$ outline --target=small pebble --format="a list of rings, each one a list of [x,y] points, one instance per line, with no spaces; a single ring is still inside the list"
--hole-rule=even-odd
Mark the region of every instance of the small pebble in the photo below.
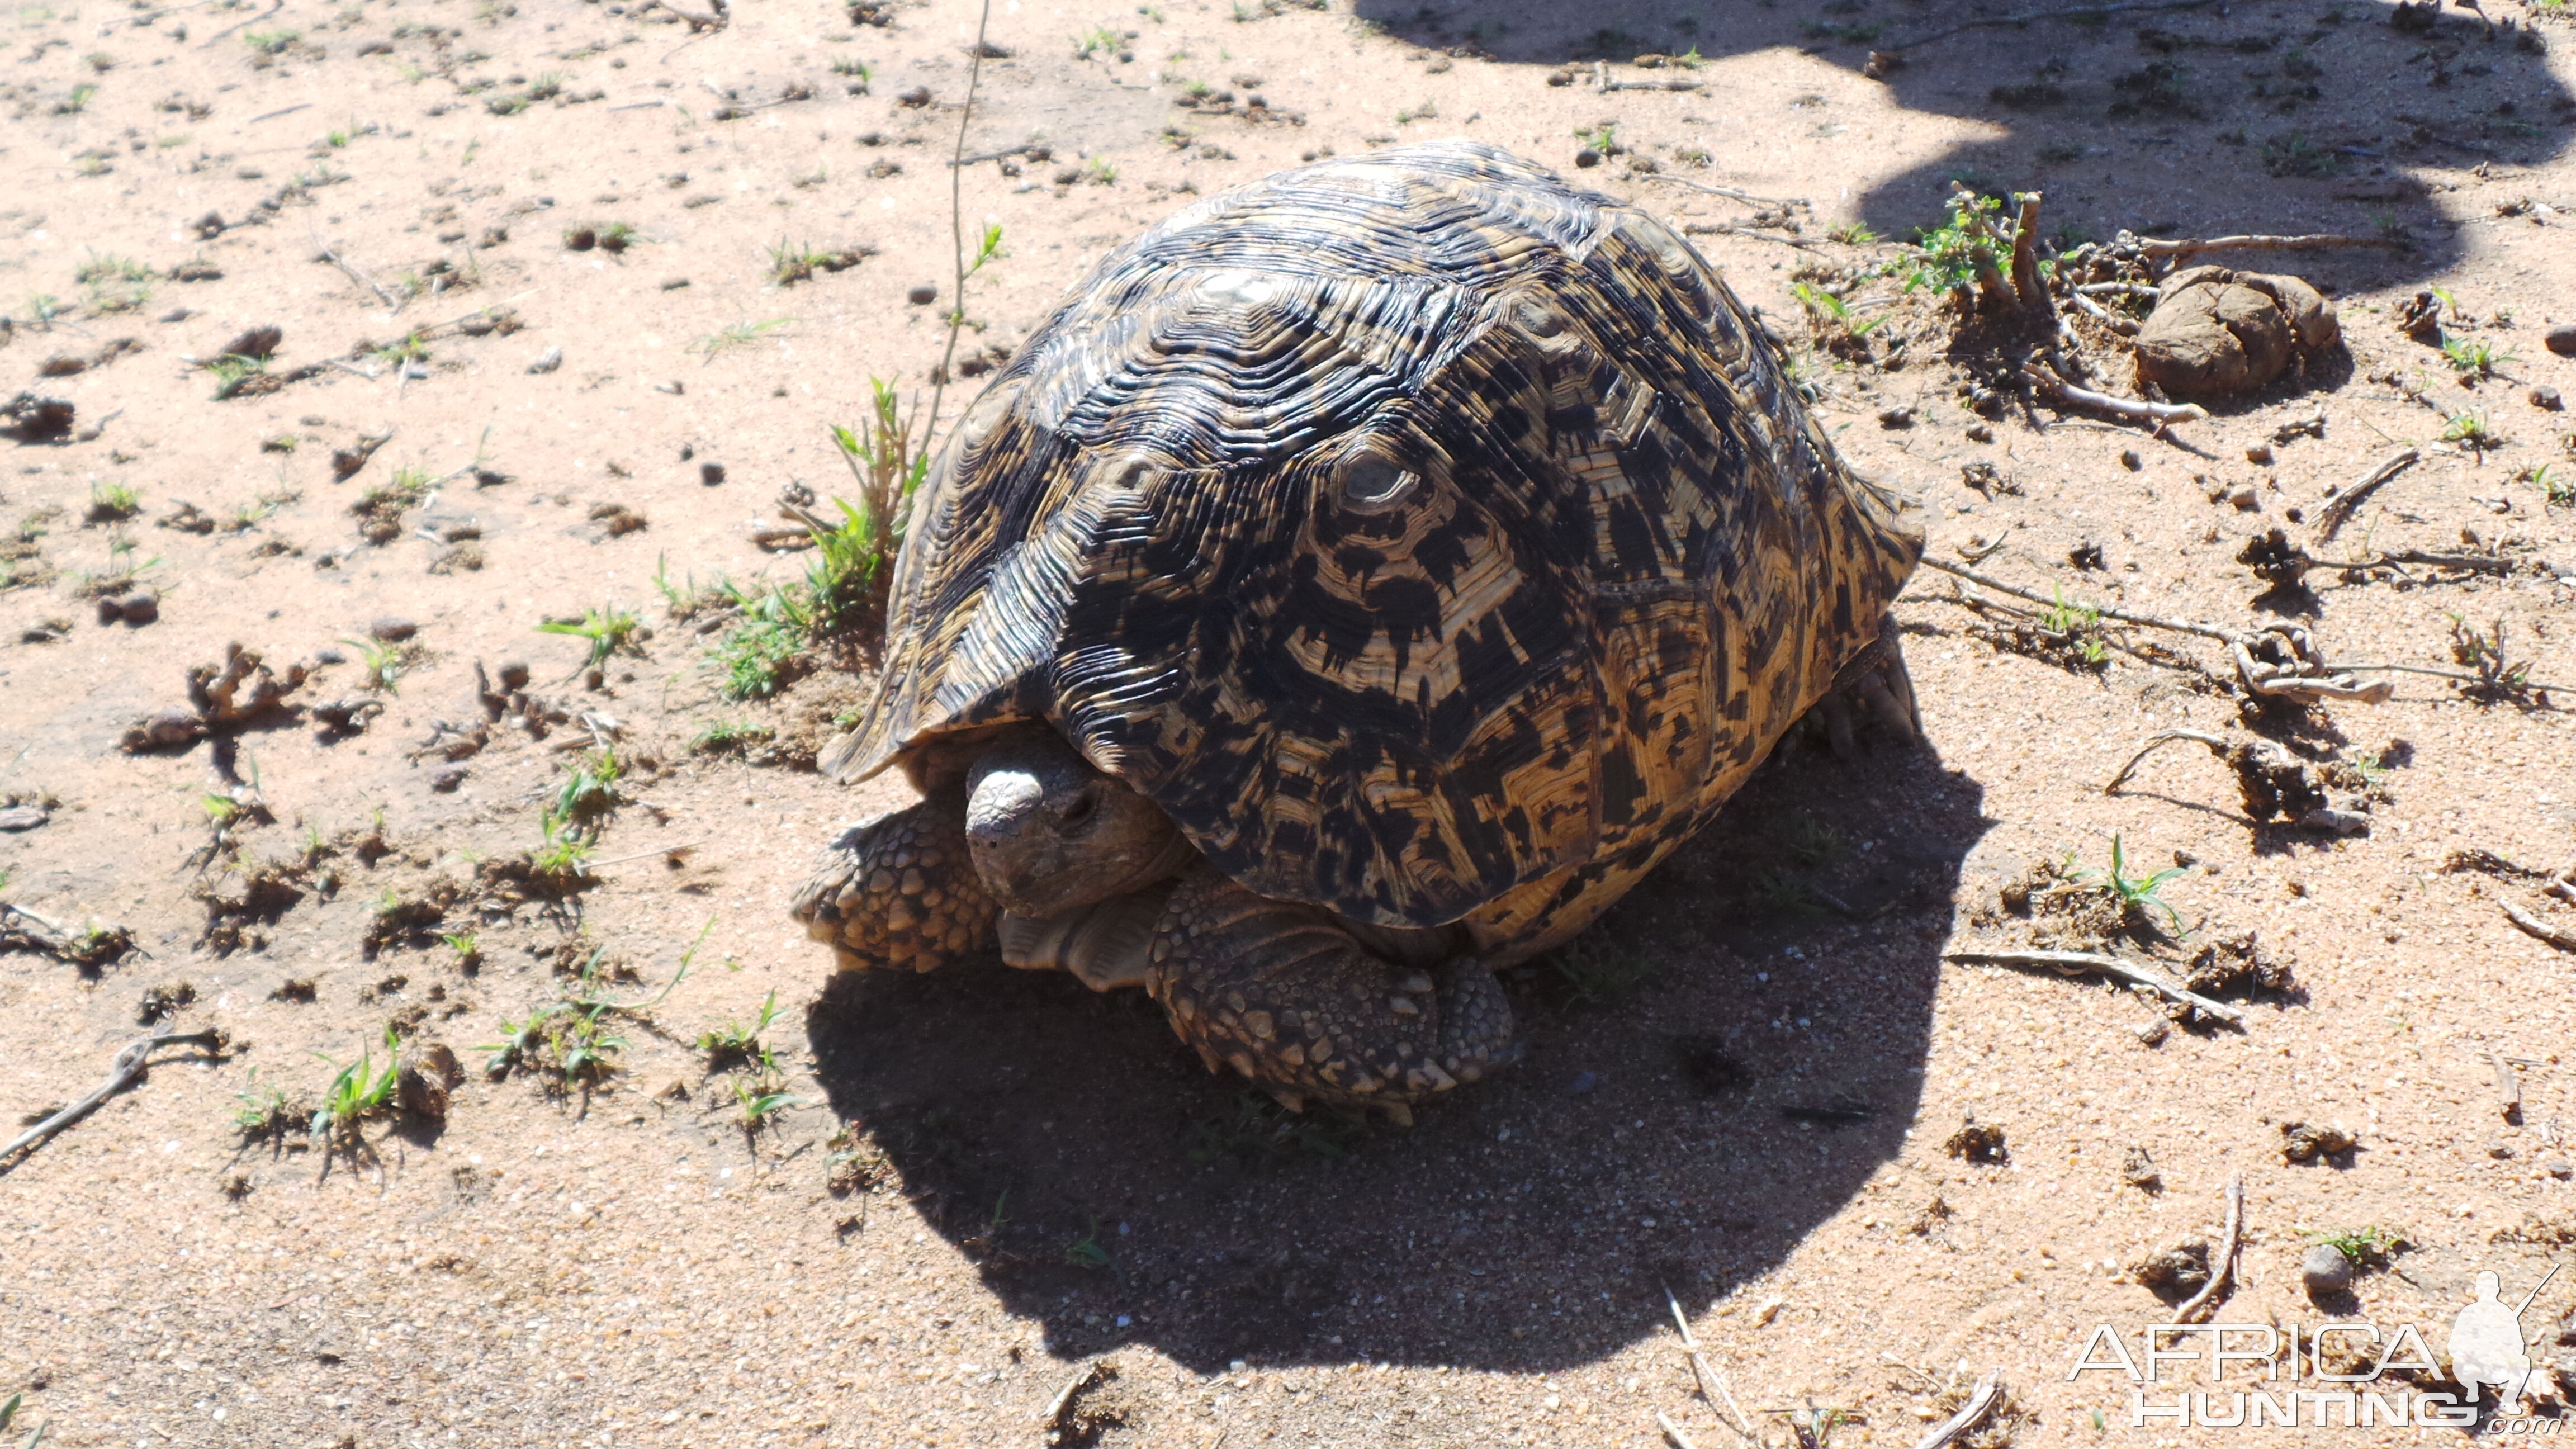
[[[2143,1045],[2151,1048],[2159,1046],[2169,1037],[2169,1026],[2165,1021],[2155,1020],[2144,1024],[2134,1029],[2134,1034]]]
[[[685,277],[665,278],[660,284],[660,289],[667,292],[688,288],[691,284],[690,280]]]
[[[125,597],[122,602],[122,618],[129,624],[139,626],[156,622],[159,616],[159,603],[157,595],[149,591],[139,591]]]
[[[2534,407],[2547,411],[2562,411],[2564,407],[2562,396],[2557,388],[2543,385],[2534,387],[2529,394],[2529,401]]]
[[[2352,1263],[2342,1252],[2325,1243],[2309,1247],[2302,1259],[2300,1268],[2302,1284],[2311,1299],[2321,1302],[2348,1293],[2354,1277]]]
[[[2245,449],[2245,457],[2249,463],[2268,466],[2274,461],[2273,449],[2267,444],[2259,444]]]
[[[315,659],[317,665],[326,666],[343,664],[347,662],[347,657],[344,652],[335,648],[327,648],[316,652]]]
[[[531,677],[530,668],[525,662],[509,660],[501,663],[497,668],[496,677],[502,689],[506,691],[516,691],[526,687]]]
[[[383,642],[402,642],[413,638],[418,632],[418,625],[412,620],[399,616],[381,616],[370,622],[369,631],[371,637]]]
[[[1964,431],[1966,437],[1972,441],[1983,443],[1991,443],[1994,438],[1993,429],[1986,423],[1981,421],[1967,426]]]
[[[1574,158],[1574,163],[1577,167],[1586,169],[1596,167],[1600,164],[1602,158],[1599,152],[1587,147],[1577,151]]]
[[[531,374],[545,374],[554,372],[561,366],[563,359],[563,351],[561,347],[550,347],[528,366],[526,370]]]
[[[2555,1180],[2565,1181],[2576,1178],[2576,1163],[2562,1156],[2549,1159],[2540,1164],[2542,1170]]]
[[[1577,1074],[1569,1086],[1567,1091],[1572,1095],[1581,1095],[1594,1089],[1599,1080],[1596,1074],[1587,1070]]]
[[[710,487],[720,485],[726,481],[727,473],[725,466],[720,463],[710,461],[701,463],[699,470],[702,484]]]
[[[2262,506],[2259,493],[2251,484],[2241,484],[2225,493],[2225,500],[2241,512],[2259,512]]]
[[[1883,409],[1877,416],[1882,428],[1894,430],[1913,427],[1915,419],[1915,412],[1913,408],[1904,406]]]
[[[2122,450],[2119,456],[2122,466],[2132,472],[2141,471],[2143,467],[2143,460],[2139,452],[2133,449]]]
[[[20,832],[40,827],[47,823],[50,814],[40,805],[20,805],[0,809],[0,832]]]
[[[434,793],[452,793],[460,787],[467,775],[465,767],[448,767],[434,772],[430,778],[430,786]]]
[[[2552,328],[2546,335],[2545,344],[2550,352],[2563,356],[2576,357],[2576,324],[2568,324]]]
[[[938,288],[930,283],[913,286],[907,293],[907,301],[914,305],[927,305],[935,302],[938,296]]]

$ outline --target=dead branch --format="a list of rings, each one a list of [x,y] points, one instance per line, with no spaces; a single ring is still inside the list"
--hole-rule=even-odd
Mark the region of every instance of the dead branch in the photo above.
[[[2104,789],[2106,795],[2115,794],[2147,756],[2166,743],[2178,740],[2187,740],[2203,744],[2214,753],[2224,754],[2228,747],[2227,742],[2215,736],[2196,731],[2177,729],[2162,732],[2150,738],[2124,766]]]
[[[2186,1324],[2200,1322],[2223,1298],[2231,1282],[2240,1245],[2243,1225],[2244,1191],[2241,1175],[2231,1174],[2228,1189],[2228,1209],[2221,1251],[2213,1262],[2210,1280],[2198,1293],[2175,1310],[2174,1322]]]
[[[2023,950],[1946,953],[1944,960],[1964,964],[2041,967],[2069,976],[2088,971],[2099,971],[2148,988],[2167,999],[2191,1007],[2236,1026],[2244,1025],[2244,1013],[2239,1009],[2191,991],[2160,972],[2104,954],[2075,951],[2029,949]]]
[[[1655,1415],[1659,1428],[1674,1449],[1698,1449],[1695,1444],[1684,1431],[1660,1410],[1656,1410]]]
[[[2383,671],[2408,673],[2467,682],[2482,682],[2482,676],[2472,672],[2437,667],[2388,663],[2351,663],[2322,666],[2338,673],[2375,672]],[[2546,691],[2576,694],[2576,685],[2559,684],[2525,679],[2522,687],[2535,691]]]
[[[0,1150],[0,1163],[23,1152],[28,1151],[74,1123],[142,1074],[153,1051],[163,1045],[182,1044],[201,1046],[220,1054],[227,1040],[220,1029],[187,1033],[163,1033],[144,1037],[126,1046],[112,1060],[106,1080],[84,1097],[50,1115]]]
[[[2159,428],[2172,422],[2206,420],[2210,414],[2196,404],[2174,404],[2115,398],[2103,393],[2076,387],[2043,370],[2024,368],[2021,375],[2043,397],[2053,402],[2086,408],[2130,420],[2151,423]]]
[[[1819,244],[1797,238],[1768,235],[1745,226],[1726,223],[1687,223],[1683,228],[1685,235],[1729,235],[1772,242],[1804,250],[1821,251]]]
[[[1898,53],[1978,29],[2027,24],[2038,20],[2104,16],[2116,13],[2147,13],[2204,7],[2215,0],[2149,0],[2145,3],[2098,4],[1974,20],[1906,40],[1887,48]]]
[[[2509,901],[2499,900],[2498,905],[2515,926],[2532,937],[2562,951],[2576,952],[2576,935],[2550,927]]]
[[[1117,1378],[1118,1370],[1112,1361],[1104,1359],[1095,1362],[1076,1374],[1050,1404],[1044,1422],[1046,1443],[1053,1445],[1064,1443],[1073,1426],[1071,1422],[1073,1408],[1078,1398],[1093,1387]]]
[[[2373,493],[2418,461],[2421,455],[2418,449],[2409,448],[2379,463],[2370,473],[2340,494],[2319,511],[2319,542],[2330,541],[2355,510]]]
[[[2111,330],[2124,336],[2134,336],[2140,329],[2140,324],[2134,320],[2116,316],[2086,296],[2076,292],[2066,299],[2070,304],[2098,320]]]
[[[1642,178],[1645,182],[1679,185],[1689,189],[1751,204],[1787,207],[1805,207],[1810,204],[1804,199],[1762,197],[1740,189],[1690,180],[1682,177],[1663,174],[1651,174]]]
[[[2240,632],[2209,625],[2161,618],[2105,606],[2076,604],[2107,619],[2231,642],[2241,637]],[[2027,601],[2054,607],[2072,602],[2060,597],[2043,596],[1927,555],[1921,565]]]
[[[1667,1285],[1667,1300],[1702,1399],[1714,1408],[1721,1403],[1734,1418],[1728,1426],[1757,1447],[1761,1442],[1734,1398],[1724,1376],[1704,1359],[1677,1299]]]
[[[319,259],[329,262],[350,277],[376,294],[382,302],[390,308],[400,307],[402,300],[345,259],[332,247],[324,246],[321,250]]]
[[[0,902],[0,949],[29,949],[42,954],[60,956],[71,945],[71,934],[62,924],[12,903]]]
[[[2352,247],[2401,248],[2406,244],[2399,239],[2328,234],[2312,234],[2295,236],[2239,235],[2197,240],[2136,239],[2136,245],[2142,255],[2154,257],[2186,257],[2209,251],[2238,250],[2294,251]]]
[[[1999,1375],[1990,1372],[1980,1380],[1967,1401],[1950,1419],[1932,1429],[1915,1445],[1915,1449],[1942,1449],[1972,1429],[1992,1411],[2003,1395],[2003,1385]]]

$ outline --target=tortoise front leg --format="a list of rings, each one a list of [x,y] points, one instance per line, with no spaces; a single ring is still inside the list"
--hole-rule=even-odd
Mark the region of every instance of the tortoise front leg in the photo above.
[[[791,912],[815,938],[831,943],[844,971],[898,966],[926,972],[993,945],[999,909],[974,873],[965,837],[965,792],[958,786],[906,807],[843,826],[827,844],[793,901]]]
[[[1892,615],[1883,619],[1879,639],[1839,670],[1833,689],[1811,709],[1800,723],[1821,728],[1835,756],[1847,759],[1856,753],[1856,725],[1865,724],[1898,747],[1911,746],[1922,734],[1920,713],[1901,648],[1901,635]]]
[[[1175,1033],[1197,1049],[1212,1071],[1228,1065],[1296,1110],[1312,1099],[1348,1106],[1374,1106],[1409,1121],[1409,1104],[1477,1078],[1514,1058],[1510,1009],[1492,972],[1470,956],[1419,969],[1367,952],[1332,915],[1316,907],[1261,897],[1205,866],[1182,879],[1167,903],[1151,951],[1146,987],[1166,1007]]]

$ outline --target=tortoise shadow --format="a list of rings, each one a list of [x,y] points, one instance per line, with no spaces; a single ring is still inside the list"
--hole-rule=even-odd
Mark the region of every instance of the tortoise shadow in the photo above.
[[[1051,1352],[1075,1356],[1139,1342],[1201,1371],[1229,1363],[1372,1360],[1534,1370],[1595,1360],[1659,1329],[1667,1284],[1694,1311],[1778,1263],[1903,1148],[1918,1105],[1935,988],[1962,861],[1984,831],[1981,786],[1920,750],[1825,767],[1803,758],[1765,767],[1719,818],[1565,953],[1514,971],[1507,981],[1528,1055],[1504,1073],[1423,1108],[1410,1130],[1285,1112],[1202,1069],[1139,991],[1096,996],[1066,976],[971,964],[926,976],[838,976],[807,1017],[817,1074],[838,1117],[869,1129],[887,1176],[868,1215],[883,1233],[897,1192],[924,1226],[957,1243],[1007,1310],[1042,1322]]]
[[[1356,0],[1358,18],[1423,47],[1531,66],[1570,66],[1584,86],[1594,59],[1613,62],[1620,80],[1689,74],[1624,68],[1636,55],[1697,53],[1707,61],[1794,48],[1884,84],[1904,110],[1978,121],[1992,133],[1874,184],[1855,202],[1864,224],[1898,240],[1941,223],[1954,180],[1987,192],[2044,191],[2046,228],[2107,241],[2120,228],[2163,237],[2328,232],[2389,238],[2402,248],[2210,255],[2208,261],[2303,274],[2332,290],[2397,286],[2442,273],[2467,257],[2463,231],[2449,224],[2423,168],[2538,167],[2564,152],[2576,130],[2576,99],[2548,68],[2547,47],[2563,30],[2509,29],[2448,6],[2250,4],[1992,25],[1996,13],[2068,7],[1870,0],[1728,8],[1720,18],[1696,7],[1627,0],[1568,6],[1529,0]],[[1629,132],[1668,173],[1681,145],[1710,151],[1720,180],[1735,153],[1761,154],[1786,130],[1828,140],[1847,129],[1830,97],[1806,94],[1772,115],[1729,101],[1721,81],[1700,94],[1619,106]],[[1566,165],[1577,143],[1569,138],[1545,163]],[[1902,54],[1894,68],[1871,62],[1880,50]]]

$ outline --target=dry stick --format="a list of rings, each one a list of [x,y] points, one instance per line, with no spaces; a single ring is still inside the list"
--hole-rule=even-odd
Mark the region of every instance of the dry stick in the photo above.
[[[1821,247],[1815,243],[1795,238],[1774,236],[1729,223],[1688,223],[1683,228],[1685,235],[1729,235],[1781,244],[1804,250],[1820,251]]]
[[[2365,664],[2336,664],[2320,666],[2335,674],[2383,671],[2409,673],[2469,682],[2483,682],[2483,677],[2473,672],[2435,667],[2389,663],[2369,663]],[[2525,679],[2522,686],[2532,690],[2576,693],[2576,685],[2561,684]]]
[[[2509,901],[2500,900],[2499,905],[2508,918],[2515,926],[2534,938],[2563,951],[2576,952],[2576,935],[2556,929],[2540,921]]]
[[[2206,420],[2209,416],[2206,410],[2194,404],[2172,404],[2117,398],[2095,391],[2077,387],[2049,373],[2024,368],[2021,375],[2044,397],[2054,402],[2088,408],[2132,420],[2151,423],[2159,427],[2175,422]]]
[[[1701,192],[1753,204],[1784,206],[1808,206],[1806,199],[1764,197],[1736,188],[1698,182],[1676,176],[1656,174],[1643,177],[1646,182],[1678,185]]]
[[[1655,1411],[1655,1419],[1660,1429],[1674,1449],[1698,1449],[1695,1444],[1684,1431],[1659,1409]]]
[[[2421,456],[2420,449],[2408,448],[2376,465],[2369,474],[2320,509],[2318,541],[2329,542],[2361,503],[2373,493],[2417,462]]]
[[[370,289],[390,308],[399,307],[402,301],[365,273],[343,258],[333,248],[326,246],[321,251],[322,259],[330,262],[351,278]]]
[[[1734,1417],[1734,1422],[1728,1425],[1748,1441],[1758,1445],[1760,1441],[1733,1396],[1724,1376],[1703,1358],[1678,1300],[1666,1286],[1668,1304],[1687,1355],[1702,1398],[1714,1407],[1721,1402]]]
[[[261,22],[277,14],[284,8],[285,0],[273,0],[271,7],[261,14],[238,22],[215,33],[196,48],[203,49],[210,47],[225,37],[249,25]]]
[[[1064,1434],[1072,1427],[1069,1421],[1075,1400],[1091,1387],[1115,1377],[1118,1371],[1110,1360],[1104,1359],[1095,1362],[1074,1376],[1050,1404],[1044,1423],[1049,1443],[1061,1443]]]
[[[1972,1429],[1990,1413],[2002,1396],[2002,1384],[1998,1374],[1988,1373],[1976,1386],[1967,1402],[1948,1420],[1933,1429],[1915,1445],[1915,1449],[1942,1449]]]
[[[2023,950],[1947,953],[1944,959],[1955,963],[2043,967],[2068,976],[2086,970],[2100,971],[2149,988],[2169,1000],[2190,1006],[2233,1025],[2243,1027],[2245,1016],[2239,1009],[2193,992],[2159,972],[2101,953],[2031,949]]]
[[[694,849],[706,843],[708,838],[700,839],[662,847],[658,849],[600,861],[584,862],[586,869],[596,869],[654,857],[671,855]]]
[[[224,1043],[224,1033],[211,1030],[202,1032],[158,1034],[141,1038],[122,1049],[112,1060],[107,1079],[87,1095],[41,1121],[5,1147],[0,1147],[0,1162],[33,1147],[82,1118],[110,1096],[132,1082],[143,1071],[153,1050],[163,1045],[184,1043],[220,1050]]]
[[[2140,239],[2137,244],[2142,255],[2181,257],[2216,250],[2306,250],[2352,247],[2397,248],[2406,244],[2394,238],[2360,237],[2329,234],[2310,234],[2293,236],[2239,235],[2197,240]]]
[[[2215,626],[2149,616],[2106,606],[2080,605],[2105,618],[2230,642],[2242,637],[2240,633]],[[2028,601],[2054,607],[2071,601],[2044,596],[1927,555],[1920,561],[1922,565]]]
[[[2153,0],[2153,3],[2127,3],[2084,6],[1975,20],[1893,44],[1888,49],[1902,52],[1977,29],[2023,24],[2039,20],[2097,16],[2127,12],[2156,12],[2205,7],[2216,0]]]
[[[952,198],[952,259],[954,266],[954,304],[942,361],[934,381],[933,402],[920,444],[925,450],[932,447],[958,340],[965,322],[967,268],[962,229],[962,183],[966,168],[962,165],[950,166]],[[988,49],[986,36],[992,0],[982,0],[970,67],[969,87],[961,114],[952,161],[962,161],[979,82],[981,66]]]
[[[2228,743],[2219,737],[2192,730],[2177,729],[2162,732],[2150,738],[2122,768],[2103,790],[2106,795],[2115,794],[2147,756],[2166,743],[2182,739],[2200,743],[2222,757],[2228,749]]]
[[[2079,293],[2070,295],[2067,300],[2073,305],[2100,321],[2111,330],[2125,336],[2135,335],[2139,330],[2139,324],[2132,320],[2115,316],[2089,298]]]
[[[2175,1310],[2174,1322],[2187,1324],[2199,1322],[2206,1312],[2214,1309],[2231,1282],[2240,1245],[2243,1225],[2244,1189],[2240,1174],[2231,1174],[2227,1191],[2229,1202],[2221,1252],[2214,1265],[2210,1280],[2199,1292]]]

